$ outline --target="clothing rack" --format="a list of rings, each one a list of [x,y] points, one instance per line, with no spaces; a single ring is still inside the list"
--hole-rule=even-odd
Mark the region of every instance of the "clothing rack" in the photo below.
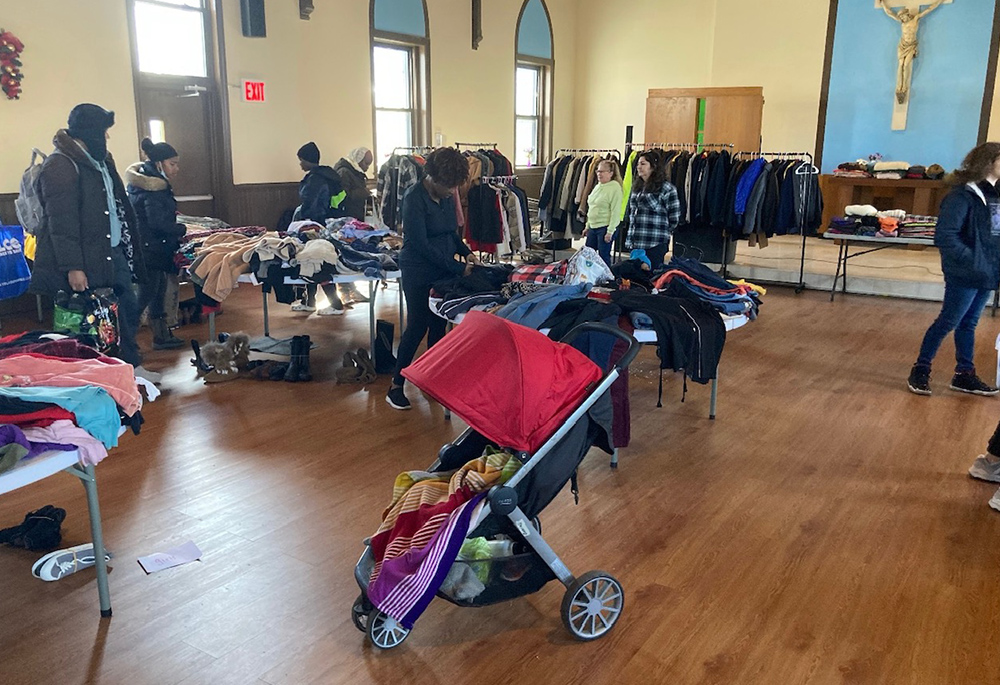
[[[463,147],[467,147],[477,149],[495,149],[498,147],[498,143],[494,142],[478,143],[471,143],[455,142],[453,146],[457,149],[461,149]]]
[[[492,182],[497,183],[508,184],[513,182],[517,180],[518,176],[516,175],[505,175],[503,176],[483,176],[479,178],[480,182]]]
[[[567,148],[562,148],[556,151],[557,156],[562,153],[576,154],[587,153],[604,153],[617,155],[620,159],[621,155],[620,150],[614,149],[601,149]]]
[[[435,146],[402,146],[393,148],[392,155],[394,156],[401,152],[404,153],[423,153],[435,150]],[[397,230],[400,220],[398,200],[394,191],[392,197],[393,210],[392,213],[396,225],[389,226],[390,230]],[[398,167],[391,170],[393,177],[393,188],[398,182],[398,176],[399,172]]]
[[[815,165],[813,154],[809,152],[767,151],[737,151],[733,157],[766,158],[773,158],[781,160],[797,160],[809,163],[807,167],[800,167],[794,172],[798,175],[819,175],[820,171]],[[797,295],[805,289],[804,272],[806,249],[806,221],[805,212],[810,205],[812,186],[812,182],[806,185],[802,202],[803,208],[797,226],[802,239],[800,257],[800,268],[799,281],[795,289]],[[724,278],[728,276],[728,264],[724,261],[722,268],[722,274]],[[724,257],[728,255],[728,243],[730,239],[727,233],[727,244]]]

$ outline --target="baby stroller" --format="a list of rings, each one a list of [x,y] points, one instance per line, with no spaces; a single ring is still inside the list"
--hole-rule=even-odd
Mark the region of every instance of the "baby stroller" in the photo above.
[[[635,357],[640,347],[633,337],[613,326],[587,322],[571,330],[560,344],[549,340],[542,333],[475,310],[454,330],[403,373],[411,382],[464,420],[470,426],[457,440],[442,447],[434,464],[420,478],[451,472],[490,453],[514,454],[506,458],[520,468],[506,481],[497,481],[457,509],[430,542],[412,527],[399,535],[407,541],[420,539],[425,547],[404,551],[383,565],[387,547],[383,537],[392,506],[379,533],[365,541],[366,548],[354,570],[361,593],[352,608],[353,623],[379,648],[390,649],[403,643],[413,626],[413,622],[435,595],[460,606],[479,607],[534,593],[556,578],[566,587],[560,614],[567,630],[580,641],[600,638],[612,628],[623,611],[624,594],[621,583],[608,573],[594,570],[575,577],[541,536],[538,515],[570,479],[575,483],[576,468],[593,445],[612,453],[610,442],[612,409],[609,388]],[[589,343],[591,350],[610,340],[627,342],[627,348],[606,373],[578,349],[562,343]],[[500,556],[469,558],[458,555],[473,540],[500,551]],[[415,514],[413,505],[391,525],[399,526],[404,516]],[[410,563],[406,574],[388,565]]]

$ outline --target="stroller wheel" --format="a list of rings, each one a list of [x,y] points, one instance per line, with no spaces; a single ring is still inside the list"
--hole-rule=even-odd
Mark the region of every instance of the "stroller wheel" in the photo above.
[[[359,595],[352,607],[352,620],[356,628],[362,632],[367,632],[367,625],[371,609],[371,605],[363,594]]]
[[[407,637],[410,631],[404,627],[394,619],[388,616],[376,608],[370,612],[367,622],[367,633],[373,644],[380,649],[391,649],[400,645]]]
[[[597,639],[610,631],[622,613],[624,602],[624,592],[622,586],[613,576],[602,571],[590,571],[576,579],[567,589],[562,603],[561,614],[564,625],[571,634],[578,639],[586,641]]]

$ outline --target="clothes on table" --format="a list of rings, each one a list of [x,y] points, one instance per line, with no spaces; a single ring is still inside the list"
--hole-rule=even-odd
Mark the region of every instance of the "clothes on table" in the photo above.
[[[82,387],[0,387],[0,410],[4,405],[4,399],[18,399],[30,402],[38,402],[54,404],[72,413],[78,426],[100,441],[108,448],[117,446],[121,422],[115,401],[104,389],[92,386]]]
[[[142,407],[142,399],[136,384],[133,367],[119,360],[106,357],[94,359],[65,359],[34,353],[24,353],[0,359],[0,386],[5,387],[99,387],[105,389],[127,416],[131,416]]]
[[[59,420],[46,427],[30,427],[23,430],[25,436],[30,442],[48,445],[48,449],[57,449],[52,445],[62,445],[62,451],[77,449],[79,453],[79,461],[82,466],[95,465],[108,456],[107,447],[88,432],[70,421]]]
[[[535,329],[540,328],[542,324],[562,301],[575,298],[584,298],[593,286],[590,282],[573,285],[555,285],[533,293],[516,297],[511,300],[495,313],[498,317]]]

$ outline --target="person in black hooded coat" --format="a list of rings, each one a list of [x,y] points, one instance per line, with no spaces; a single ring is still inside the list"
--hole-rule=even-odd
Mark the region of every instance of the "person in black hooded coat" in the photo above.
[[[180,170],[177,151],[166,142],[154,143],[146,137],[141,144],[147,160],[128,167],[125,174],[126,188],[135,213],[147,271],[147,280],[140,286],[139,301],[140,311],[149,310],[148,319],[153,335],[153,349],[177,349],[186,345],[185,341],[174,336],[166,323],[165,300],[168,275],[177,271],[174,259],[186,230],[185,226],[177,222],[177,206],[171,184]]]

